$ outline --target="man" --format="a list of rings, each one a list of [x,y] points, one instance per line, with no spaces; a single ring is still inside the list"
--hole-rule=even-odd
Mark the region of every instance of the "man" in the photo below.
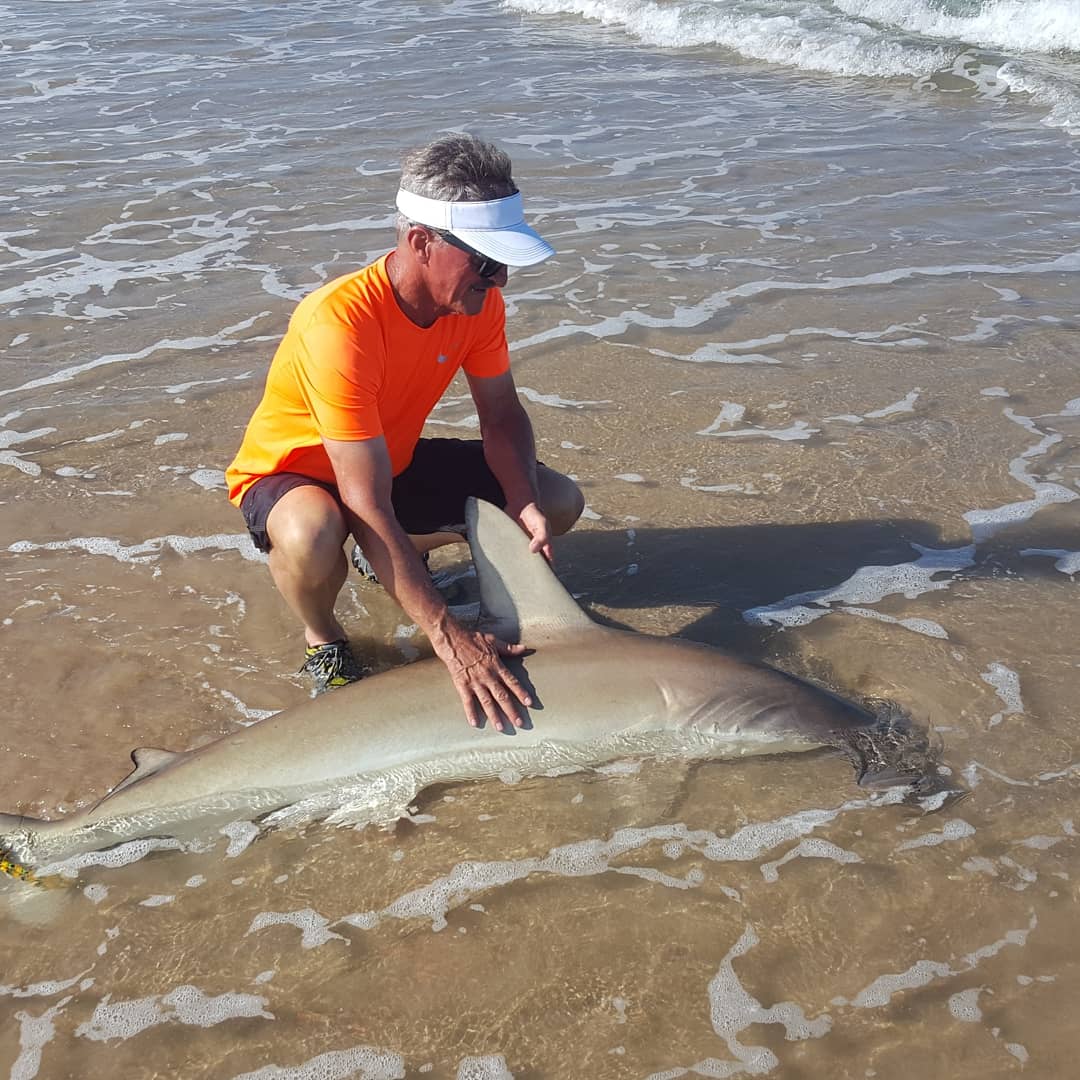
[[[402,162],[395,249],[364,269],[326,284],[300,302],[271,364],[264,395],[249,423],[239,452],[227,472],[230,499],[240,507],[256,545],[267,554],[274,583],[305,628],[306,670],[315,676],[317,692],[353,681],[362,675],[333,609],[349,570],[343,546],[351,533],[380,582],[427,635],[437,656],[446,664],[470,723],[478,727],[485,718],[500,731],[521,723],[521,707],[532,705],[531,696],[500,659],[526,650],[463,626],[451,615],[425,569],[428,551],[462,539],[465,499],[472,494],[500,504],[531,538],[530,549],[551,559],[551,537],[572,528],[585,503],[572,480],[536,462],[532,426],[518,398],[509,364],[502,295],[509,267],[537,264],[554,251],[526,222],[507,155],[475,137],[454,134],[408,154]],[[459,367],[465,371],[480,423],[481,441],[420,439],[422,425]]]

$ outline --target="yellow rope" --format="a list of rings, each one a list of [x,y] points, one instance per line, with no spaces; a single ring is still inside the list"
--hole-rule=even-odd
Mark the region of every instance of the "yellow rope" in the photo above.
[[[14,860],[10,851],[0,851],[0,872],[21,881],[36,885],[40,884],[39,879],[35,876],[30,868]]]

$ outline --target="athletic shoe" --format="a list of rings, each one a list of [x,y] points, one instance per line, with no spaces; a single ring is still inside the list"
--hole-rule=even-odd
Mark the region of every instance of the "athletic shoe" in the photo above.
[[[299,671],[311,675],[314,681],[316,694],[357,681],[363,677],[364,673],[346,640],[342,639],[330,643],[307,647],[305,661]]]

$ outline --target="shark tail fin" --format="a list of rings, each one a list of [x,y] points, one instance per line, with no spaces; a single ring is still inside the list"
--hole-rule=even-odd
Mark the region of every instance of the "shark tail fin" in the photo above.
[[[481,604],[486,623],[497,636],[511,642],[537,643],[555,633],[571,630],[583,630],[596,627],[558,580],[543,555],[529,551],[529,538],[516,522],[492,504],[470,497],[466,507],[467,532],[480,586]]]
[[[10,883],[0,887],[0,915],[9,917],[17,924],[38,927],[46,927],[56,923],[63,917],[72,902],[71,895],[62,878],[50,876],[38,877],[34,854],[34,841],[37,833],[49,826],[47,822],[23,816],[0,814],[0,880]]]

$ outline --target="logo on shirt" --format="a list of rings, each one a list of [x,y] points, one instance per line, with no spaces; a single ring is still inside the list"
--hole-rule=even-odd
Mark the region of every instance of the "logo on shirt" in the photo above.
[[[437,358],[437,361],[440,365],[448,361],[448,356],[444,354],[440,353]]]

